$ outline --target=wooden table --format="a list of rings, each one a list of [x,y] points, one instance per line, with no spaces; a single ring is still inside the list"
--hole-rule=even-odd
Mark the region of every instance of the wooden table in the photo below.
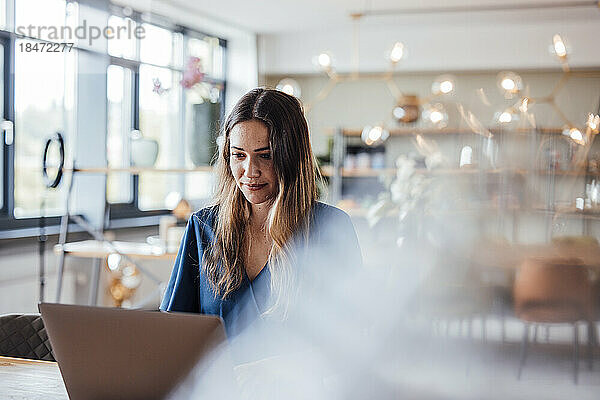
[[[113,244],[118,252],[134,259],[159,259],[174,260],[178,254],[164,251],[162,248],[145,243],[114,241]],[[82,241],[66,243],[63,247],[66,254],[77,257],[86,258],[105,258],[114,252],[113,248],[107,243],[94,240],[85,240]],[[55,253],[59,253],[61,249],[61,245],[56,245],[54,248]]]
[[[485,242],[473,247],[474,248],[470,258],[476,265],[481,266],[496,267],[511,271],[516,271],[524,261],[529,258],[543,258],[547,259],[558,258],[562,258],[577,259],[583,265],[595,270],[600,269],[600,246],[578,245],[542,244],[518,244]]]
[[[73,242],[67,243],[61,246],[60,244],[54,246],[54,253],[59,254],[64,250],[65,255],[82,258],[90,258],[94,260],[94,264],[92,268],[92,274],[89,298],[89,305],[96,305],[97,301],[100,281],[100,273],[102,266],[101,262],[106,262],[108,256],[112,254],[117,250],[121,254],[137,262],[140,260],[163,260],[168,261],[172,264],[178,254],[175,252],[168,252],[163,248],[145,243],[134,242],[114,241],[111,243],[94,240],[85,240],[83,241]],[[164,283],[147,269],[141,269],[139,264],[139,269],[157,284],[160,288]],[[58,293],[56,302],[60,302],[60,293]]]
[[[32,400],[69,400],[58,366],[57,362],[30,360],[0,356],[0,398],[4,399],[19,400],[23,399]]]

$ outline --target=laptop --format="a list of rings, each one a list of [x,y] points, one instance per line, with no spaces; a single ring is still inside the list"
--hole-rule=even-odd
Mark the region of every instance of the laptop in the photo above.
[[[143,399],[148,400],[165,398],[191,371],[198,362],[226,339],[222,320],[218,317],[198,314],[174,313],[43,303],[39,308],[68,393],[71,400]]]

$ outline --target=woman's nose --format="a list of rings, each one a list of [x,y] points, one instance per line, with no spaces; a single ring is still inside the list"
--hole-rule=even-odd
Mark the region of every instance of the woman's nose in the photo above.
[[[246,168],[246,176],[249,178],[256,178],[260,176],[260,169],[256,161],[251,158],[253,157],[248,157]]]

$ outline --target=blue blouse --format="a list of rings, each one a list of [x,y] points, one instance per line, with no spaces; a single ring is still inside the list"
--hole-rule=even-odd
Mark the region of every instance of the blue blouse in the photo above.
[[[209,314],[220,316],[224,321],[228,337],[234,337],[260,317],[270,306],[270,274],[268,266],[264,267],[252,282],[244,272],[242,285],[225,299],[216,294],[212,288],[201,266],[204,252],[215,238],[214,224],[218,210],[217,206],[202,209],[191,215],[184,234],[167,288],[160,306],[160,310]],[[318,263],[326,268],[355,268],[363,264],[357,237],[353,226],[348,215],[337,208],[318,202],[314,208],[309,229],[309,245],[307,254],[299,258],[298,268],[302,269],[302,265]]]

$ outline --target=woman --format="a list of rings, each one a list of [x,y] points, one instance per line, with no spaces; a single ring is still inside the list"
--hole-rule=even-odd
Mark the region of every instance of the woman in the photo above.
[[[301,273],[319,268],[345,268],[362,263],[356,234],[348,216],[340,210],[317,201],[317,171],[311,147],[307,122],[298,99],[279,91],[259,88],[251,91],[241,98],[226,119],[220,139],[217,166],[218,183],[214,205],[196,212],[190,217],[161,307],[163,311],[197,312],[222,316],[229,336],[236,335],[259,317],[273,314],[286,315],[294,298],[298,295]]]

